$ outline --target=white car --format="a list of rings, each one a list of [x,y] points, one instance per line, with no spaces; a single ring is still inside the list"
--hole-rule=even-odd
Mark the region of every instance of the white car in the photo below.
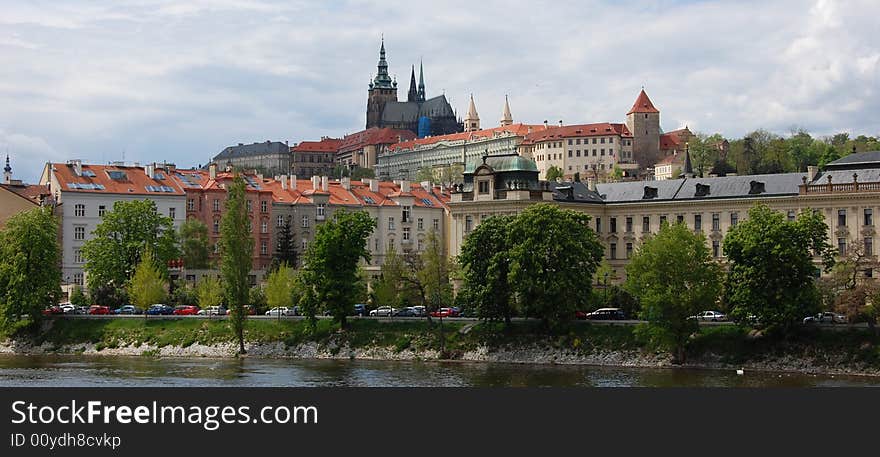
[[[290,311],[288,307],[276,307],[266,311],[265,315],[268,316],[288,316]]]
[[[692,316],[692,318],[702,321],[710,321],[715,322],[722,321],[726,321],[727,317],[723,313],[716,311],[704,311],[696,316]]]
[[[60,307],[65,314],[72,314],[76,313],[77,309],[78,308],[74,305],[70,303],[64,303],[60,305]]]
[[[373,310],[369,311],[369,316],[383,317],[392,316],[397,310],[393,308],[387,306],[383,306]]]
[[[803,319],[803,324],[828,323],[835,324],[839,323],[843,324],[848,323],[847,316],[831,312],[822,312],[814,316],[809,316]]]
[[[197,312],[198,315],[206,315],[210,316],[215,315],[225,315],[225,313],[220,307],[216,306],[212,306],[205,309],[202,309]]]

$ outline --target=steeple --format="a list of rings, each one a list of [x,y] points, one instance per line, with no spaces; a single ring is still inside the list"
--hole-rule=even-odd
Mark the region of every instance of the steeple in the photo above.
[[[475,106],[473,95],[471,94],[469,103],[468,112],[464,120],[464,131],[475,131],[480,130],[480,121]]]
[[[505,94],[505,101],[503,109],[502,118],[499,125],[503,126],[512,125],[513,121],[509,106],[508,100],[508,96]]]
[[[631,109],[627,114],[627,115],[635,113],[659,113],[659,110],[655,107],[651,101],[643,88],[642,88],[640,93]]]
[[[683,173],[686,178],[693,178],[694,176],[691,159],[689,152],[689,145],[690,144],[686,143],[686,152],[684,165],[683,169]]]
[[[388,73],[388,64],[386,60],[386,53],[384,45],[384,36],[381,41],[380,52],[380,56],[377,67],[378,71],[373,83],[373,88],[380,89],[392,89],[392,81]]]
[[[12,169],[10,165],[10,160],[8,152],[6,156],[6,161],[4,169],[4,178],[3,183],[6,184],[10,184],[12,179]]]
[[[407,98],[407,102],[413,102],[418,101],[418,93],[416,85],[414,65],[413,64],[412,68],[410,85]]]
[[[424,82],[423,71],[423,64],[420,59],[420,71],[419,75],[418,94],[418,101],[422,102],[426,100],[425,86]]]

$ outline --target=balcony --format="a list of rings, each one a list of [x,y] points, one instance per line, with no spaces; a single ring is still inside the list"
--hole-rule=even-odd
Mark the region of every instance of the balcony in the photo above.
[[[853,182],[847,183],[832,183],[830,175],[826,184],[807,184],[804,177],[804,184],[799,186],[799,195],[844,193],[867,192],[880,192],[880,182],[858,182],[858,174],[853,174]]]

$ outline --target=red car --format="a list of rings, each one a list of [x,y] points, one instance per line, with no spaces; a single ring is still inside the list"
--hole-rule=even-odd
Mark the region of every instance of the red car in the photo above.
[[[453,316],[454,318],[453,310],[449,308],[439,308],[441,309],[431,312],[430,315],[432,317],[448,317]]]
[[[113,314],[108,306],[92,305],[89,309],[88,314],[93,315],[106,315]]]
[[[183,306],[177,306],[172,314],[177,315],[194,315],[198,314],[199,308],[196,306],[188,305]]]
[[[62,314],[64,313],[63,309],[59,306],[58,305],[54,305],[48,307],[41,312],[45,316],[55,315]]]

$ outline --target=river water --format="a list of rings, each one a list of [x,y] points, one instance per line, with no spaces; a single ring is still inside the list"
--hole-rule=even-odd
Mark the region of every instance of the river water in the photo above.
[[[234,359],[69,356],[61,355],[41,356],[0,355],[0,387],[19,386],[142,386],[147,387],[170,386],[194,387],[225,386],[269,387],[290,386],[393,386],[397,387],[416,386],[534,387],[541,386],[576,387],[682,386],[687,387],[802,387],[835,386],[880,386],[880,378],[872,377],[825,376],[761,372],[747,372],[741,376],[730,370],[671,369],[503,364],[450,362],[405,362],[350,360]]]

